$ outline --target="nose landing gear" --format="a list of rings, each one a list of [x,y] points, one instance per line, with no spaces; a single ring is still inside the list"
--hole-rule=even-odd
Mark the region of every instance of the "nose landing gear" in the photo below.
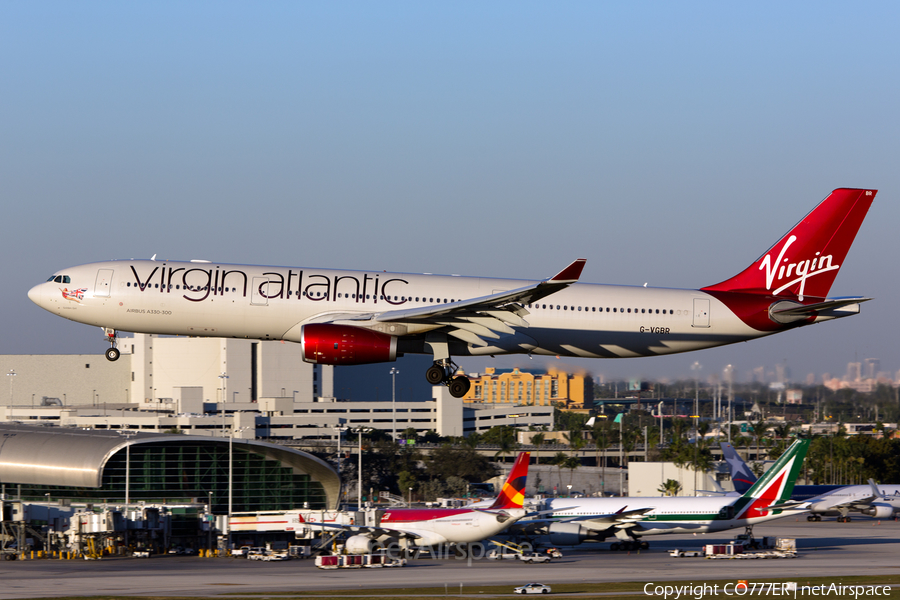
[[[105,355],[107,359],[112,362],[116,361],[120,356],[120,352],[117,348],[117,334],[116,329],[102,328],[107,340],[110,344],[110,348],[106,350]]]

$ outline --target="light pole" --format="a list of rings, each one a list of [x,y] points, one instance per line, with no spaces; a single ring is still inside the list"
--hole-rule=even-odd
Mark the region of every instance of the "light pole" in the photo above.
[[[728,442],[731,443],[731,423],[733,418],[732,411],[732,402],[733,366],[729,363],[724,370],[728,379],[728,412],[727,417],[728,425],[727,434]]]
[[[243,427],[235,428],[233,422],[232,423],[231,433],[229,437],[229,460],[228,483],[228,513],[225,533],[227,536],[229,547],[231,542],[230,533],[230,521],[233,511],[233,439],[236,432],[241,432],[251,428],[249,427]]]
[[[396,410],[395,406],[396,392],[396,377],[399,373],[399,369],[392,367],[390,371],[390,375],[392,376],[392,438],[395,443],[397,439],[396,432]]]
[[[411,497],[413,489],[414,488],[410,487],[408,489],[408,507],[412,506],[411,505]]]
[[[341,440],[343,435],[349,428],[345,426],[340,425],[332,428],[337,434],[337,460],[338,474],[341,487],[343,487],[343,482],[341,476],[342,459],[341,452]]]
[[[212,549],[212,522],[211,518],[212,514],[212,498],[213,492],[209,490],[208,495],[208,507],[206,519],[207,520],[208,536],[208,549]]]
[[[7,374],[10,384],[10,393],[9,398],[10,414],[13,409],[13,383],[14,379],[17,374],[13,368]]]
[[[225,406],[227,398],[226,393],[226,388],[228,376],[226,372],[222,372],[218,377],[221,381],[222,397],[221,395],[222,409],[222,433],[224,438],[225,432]]]
[[[126,438],[126,463],[125,486],[125,499],[126,513],[130,502],[130,438],[136,434],[136,432],[125,430],[121,430],[116,432]]]
[[[359,445],[358,452],[358,510],[362,510],[362,434],[372,431],[372,428],[362,427],[353,428],[353,432],[358,434]]]

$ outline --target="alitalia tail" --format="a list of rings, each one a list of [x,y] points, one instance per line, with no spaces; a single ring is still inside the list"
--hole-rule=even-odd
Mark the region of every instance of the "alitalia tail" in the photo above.
[[[29,291],[29,298],[40,307],[70,320],[102,327],[108,341],[107,359],[118,359],[117,331],[159,334],[291,341],[301,344],[304,360],[313,363],[341,365],[389,362],[406,353],[432,354],[434,362],[425,374],[429,383],[449,385],[452,396],[463,397],[469,389],[469,379],[458,375],[453,356],[520,354],[602,358],[652,356],[691,351],[745,341],[806,325],[857,314],[866,297],[829,297],[828,293],[875,196],[877,190],[841,188],[834,191],[750,266],[728,280],[696,290],[577,283],[586,260],[578,259],[551,278],[535,281],[308,268],[235,265],[198,261],[126,260],[88,264],[60,270]]]
[[[712,496],[700,497],[621,497],[573,499],[565,498],[549,500],[543,508],[552,511],[547,518],[534,521],[522,521],[517,525],[549,534],[551,543],[555,545],[574,545],[586,541],[601,541],[610,537],[618,538],[619,547],[626,549],[646,548],[650,545],[639,538],[646,536],[680,533],[707,533],[754,525],[793,513],[793,508],[783,506],[790,496],[809,446],[809,440],[797,440],[752,487],[739,497]]]

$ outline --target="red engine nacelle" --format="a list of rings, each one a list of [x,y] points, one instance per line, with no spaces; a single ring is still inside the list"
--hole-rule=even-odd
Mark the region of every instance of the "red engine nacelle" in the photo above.
[[[301,344],[303,360],[310,363],[334,365],[355,365],[395,361],[397,354],[397,338],[388,334],[352,326],[323,324],[308,324],[301,328]]]

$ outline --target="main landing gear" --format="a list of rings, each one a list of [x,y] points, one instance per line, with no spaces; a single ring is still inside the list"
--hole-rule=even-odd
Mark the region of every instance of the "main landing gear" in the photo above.
[[[443,384],[448,386],[451,396],[458,398],[462,398],[469,390],[471,385],[470,381],[467,377],[453,375],[460,369],[451,359],[436,360],[434,363],[426,372],[426,378],[429,383],[433,385]]]
[[[610,550],[615,551],[630,551],[645,550],[649,549],[649,542],[637,540],[626,540],[628,541],[614,542],[610,545]]]
[[[117,334],[116,329],[102,328],[107,340],[110,344],[110,348],[106,350],[105,355],[107,359],[112,362],[116,361],[120,356],[120,352],[117,348]]]
[[[811,522],[817,522],[822,520],[822,517],[819,515],[807,515],[807,520]]]

